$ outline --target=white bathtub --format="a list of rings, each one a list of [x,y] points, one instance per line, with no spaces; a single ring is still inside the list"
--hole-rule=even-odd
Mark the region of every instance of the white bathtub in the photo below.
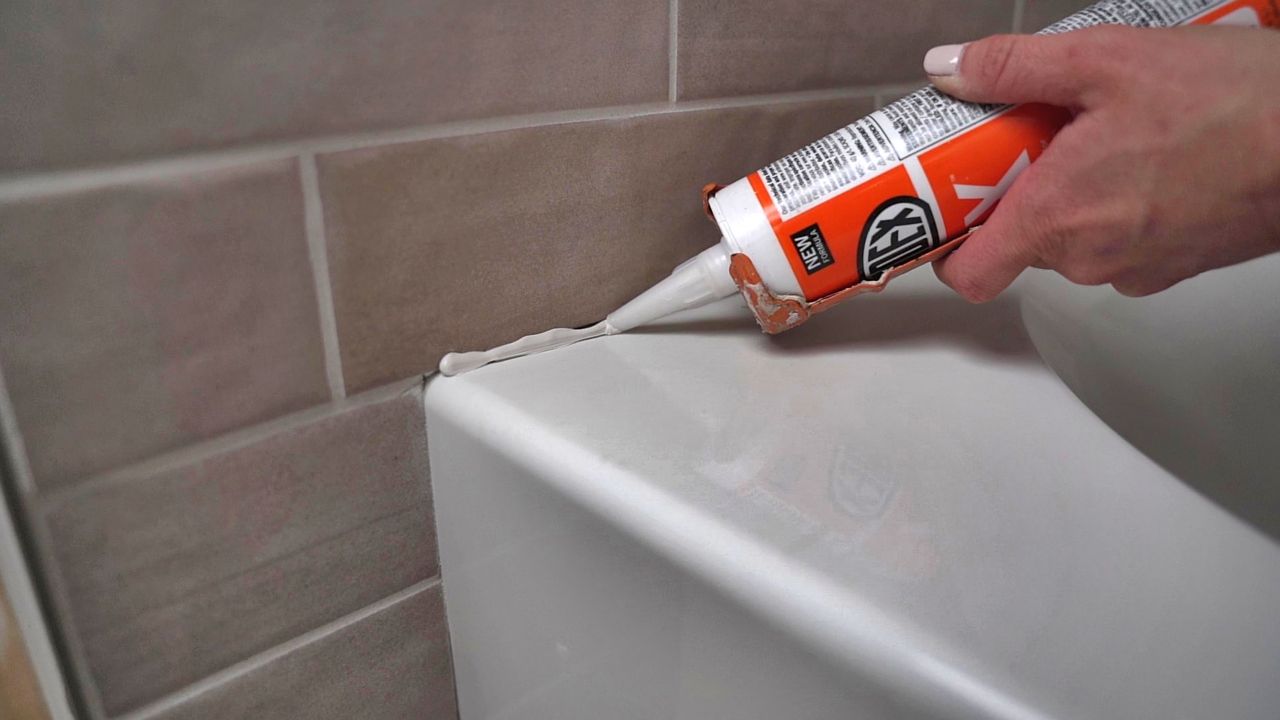
[[[1044,718],[1268,718],[1280,711],[1280,308],[1280,262],[1272,259],[1202,277],[1155,299],[1133,301],[1036,273],[995,304],[972,308],[948,293],[925,271],[908,275],[881,297],[859,299],[777,339],[760,335],[736,299],[648,329],[429,383],[426,405],[442,567],[462,719],[763,719],[931,717]]]

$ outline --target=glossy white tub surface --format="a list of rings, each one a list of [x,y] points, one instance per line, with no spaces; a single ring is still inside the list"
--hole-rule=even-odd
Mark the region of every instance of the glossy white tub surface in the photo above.
[[[1280,367],[1280,295],[1270,291],[1280,263],[1270,260],[1196,279],[1158,300],[1113,300],[1109,290],[1073,288],[1037,272],[995,304],[973,307],[953,297],[926,271],[904,277],[882,296],[858,299],[776,339],[760,335],[737,299],[676,317],[661,326],[428,383],[426,406],[442,566],[462,718],[866,718],[899,717],[1104,718],[1276,718],[1280,712],[1280,547],[1274,539],[1274,505],[1272,447],[1240,453],[1232,423],[1276,429],[1280,403],[1257,402],[1280,383],[1257,369]],[[1155,373],[1117,372],[1114,365],[1180,349],[1184,358]],[[1240,460],[1218,477],[1178,433]],[[1214,385],[1194,372],[1228,356],[1220,365],[1251,380]],[[1203,382],[1203,404],[1181,402],[1194,388],[1164,393],[1165,381]],[[1162,328],[1166,314],[1196,316],[1171,333]],[[1188,311],[1202,294],[1223,310]],[[1144,432],[1141,409],[1160,411]],[[1049,369],[1037,346],[1080,395]],[[1255,292],[1240,312],[1239,292]]]

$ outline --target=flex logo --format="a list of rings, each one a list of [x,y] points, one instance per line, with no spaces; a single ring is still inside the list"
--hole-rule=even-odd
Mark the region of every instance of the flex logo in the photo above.
[[[929,205],[921,199],[910,196],[899,196],[882,203],[870,216],[863,228],[859,246],[859,273],[864,280],[876,280],[888,269],[909,262],[939,245],[941,239]]]
[[[835,262],[834,258],[818,224],[815,223],[791,235],[790,239],[796,251],[808,274],[811,275]]]
[[[979,204],[967,213],[965,217],[965,225],[972,228],[1008,191],[1019,175],[1030,166],[1031,160],[1027,151],[1023,150],[995,186],[958,184],[954,184],[954,188],[957,198],[961,200],[979,200]]]

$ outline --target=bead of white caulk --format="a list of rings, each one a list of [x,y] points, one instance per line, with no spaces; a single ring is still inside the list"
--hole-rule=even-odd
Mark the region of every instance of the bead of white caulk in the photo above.
[[[563,347],[588,339],[620,333],[648,323],[678,311],[701,306],[735,293],[737,288],[729,274],[729,252],[723,241],[677,267],[669,276],[609,315],[605,320],[589,328],[577,329],[557,328],[482,352],[451,353],[443,357],[438,367],[442,375],[451,376],[479,368],[490,363]]]
[[[563,347],[585,340],[616,333],[604,320],[603,321],[591,327],[580,329],[557,328],[539,334],[527,336],[516,341],[485,351],[446,354],[439,363],[439,371],[446,376],[453,376],[483,367],[488,364],[526,355],[538,353]]]

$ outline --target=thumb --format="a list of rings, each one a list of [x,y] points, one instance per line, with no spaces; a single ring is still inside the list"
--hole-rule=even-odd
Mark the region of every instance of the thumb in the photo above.
[[[924,67],[935,87],[945,93],[966,101],[986,103],[1023,103],[1038,102],[1071,108],[1086,107],[1087,94],[1096,82],[1088,68],[1079,67],[1079,58],[1092,56],[1093,48],[1086,46],[1097,43],[1099,34],[1092,29],[1055,35],[997,35],[966,44],[935,47],[926,54]]]

